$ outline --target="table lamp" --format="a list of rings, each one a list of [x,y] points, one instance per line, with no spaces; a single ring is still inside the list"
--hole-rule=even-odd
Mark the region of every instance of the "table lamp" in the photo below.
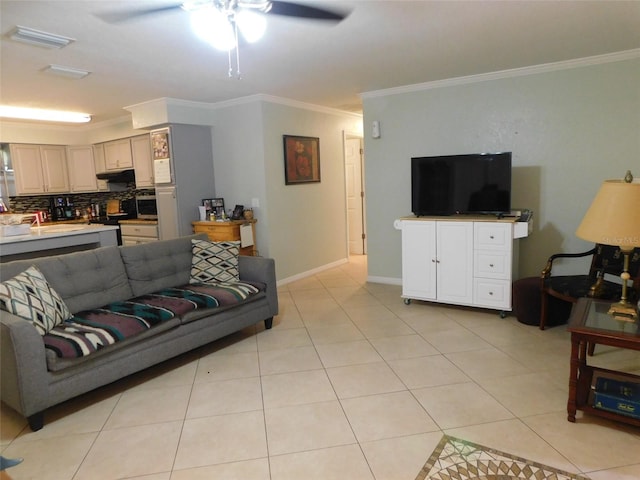
[[[623,272],[621,273],[622,285],[622,292],[620,302],[612,304],[608,313],[619,320],[637,321],[638,317],[638,310],[627,300],[627,282],[630,278],[629,269],[629,256],[635,247],[640,247],[640,182],[634,179],[629,170],[623,180],[605,180],[575,233],[578,237],[596,243],[610,245],[619,247],[624,256]]]

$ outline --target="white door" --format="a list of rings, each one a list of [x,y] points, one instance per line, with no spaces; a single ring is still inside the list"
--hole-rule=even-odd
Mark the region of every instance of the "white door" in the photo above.
[[[442,221],[437,223],[437,297],[439,301],[464,305],[473,303],[473,222]]]
[[[358,138],[347,138],[345,141],[345,171],[346,181],[348,233],[349,247],[349,254],[361,255],[366,253],[366,241],[364,217],[364,187],[362,167],[362,139]]]
[[[402,297],[410,299],[435,300],[437,295],[436,284],[437,259],[436,254],[436,221],[402,221]]]

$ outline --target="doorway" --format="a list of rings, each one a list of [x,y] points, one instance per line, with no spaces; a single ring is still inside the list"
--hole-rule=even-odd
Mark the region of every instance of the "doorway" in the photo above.
[[[363,142],[362,137],[345,133],[345,169],[348,243],[348,249],[349,255],[366,255],[367,249],[365,210]]]

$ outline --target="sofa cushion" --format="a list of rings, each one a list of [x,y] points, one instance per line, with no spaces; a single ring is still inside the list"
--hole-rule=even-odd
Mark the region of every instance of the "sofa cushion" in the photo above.
[[[190,273],[190,283],[197,284],[206,283],[237,282],[239,279],[238,260],[240,242],[236,241],[216,242],[205,240],[192,239],[192,261]]]
[[[54,290],[37,267],[31,266],[27,270],[4,282],[0,283],[0,308],[32,322],[42,336],[71,316],[69,309],[58,293]]]
[[[130,246],[120,246],[120,253],[133,293],[128,297],[120,297],[120,299],[143,295],[167,288],[189,283],[192,253],[191,248],[191,239],[196,238],[207,239],[206,233],[195,236],[180,237],[175,239]]]
[[[0,269],[3,279],[8,275],[13,276],[34,265],[39,269],[50,284],[62,298],[72,313],[94,308],[119,300],[133,297],[118,247],[112,246],[60,255],[10,262],[2,265]]]
[[[182,287],[187,290],[210,297],[215,300],[215,306],[211,307],[219,311],[231,308],[240,303],[245,303],[260,298],[264,295],[265,285],[255,282],[236,282],[234,283],[202,284],[192,284]],[[181,323],[188,323],[216,313],[205,308],[199,308],[181,315]]]

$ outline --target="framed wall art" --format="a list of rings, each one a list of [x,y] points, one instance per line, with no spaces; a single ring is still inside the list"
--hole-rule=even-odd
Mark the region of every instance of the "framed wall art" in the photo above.
[[[285,174],[285,184],[288,185],[304,183],[316,183],[321,181],[320,168],[319,138],[315,137],[305,137],[299,136],[283,135]]]

